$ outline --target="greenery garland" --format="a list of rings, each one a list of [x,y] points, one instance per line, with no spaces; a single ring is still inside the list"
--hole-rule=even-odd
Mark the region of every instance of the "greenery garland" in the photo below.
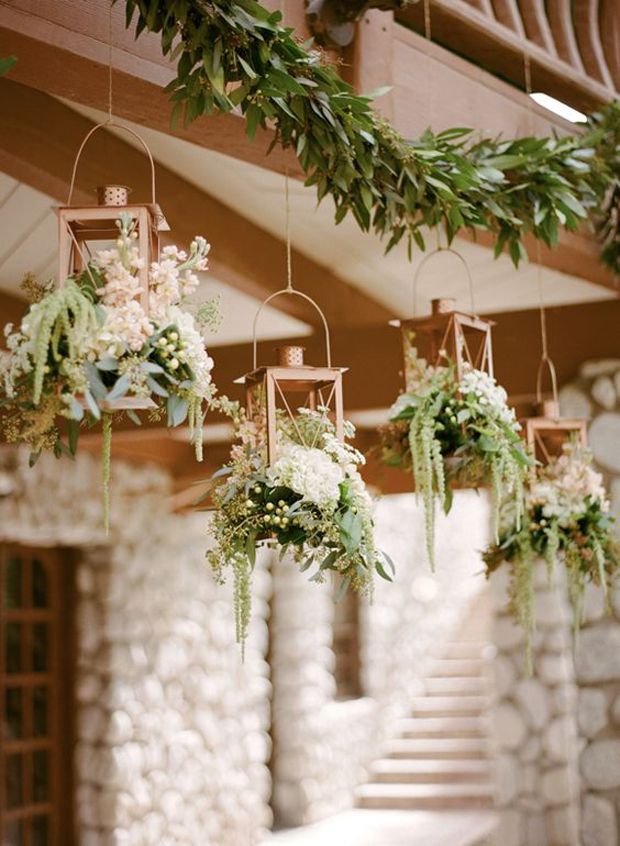
[[[417,139],[404,139],[372,110],[372,97],[358,95],[310,44],[299,44],[292,29],[281,26],[281,12],[271,12],[252,0],[125,0],[127,27],[136,15],[136,36],[145,30],[160,34],[163,53],[177,62],[177,76],[167,87],[173,102],[172,120],[190,122],[202,115],[239,109],[247,120],[247,134],[252,140],[259,126],[275,130],[274,144],[293,148],[307,177],[306,184],[316,186],[319,200],[330,193],[336,205],[336,223],[351,213],[363,231],[371,230],[388,239],[387,250],[406,237],[410,255],[414,243],[424,250],[422,227],[444,224],[450,241],[462,229],[486,229],[495,237],[496,255],[506,247],[515,265],[526,256],[522,239],[529,232],[549,246],[557,244],[560,227],[574,231],[591,212],[604,240],[602,259],[614,272],[620,272],[620,107],[614,102],[592,118],[584,134],[561,137],[512,139],[485,138],[470,129],[457,128],[434,134],[429,130]]]

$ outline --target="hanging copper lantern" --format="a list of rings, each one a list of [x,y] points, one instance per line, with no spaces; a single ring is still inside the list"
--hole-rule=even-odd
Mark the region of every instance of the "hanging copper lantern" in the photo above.
[[[92,128],[85,137],[77,153],[73,168],[67,204],[56,209],[59,225],[59,248],[58,285],[62,287],[68,278],[77,276],[84,272],[90,274],[89,264],[94,244],[100,248],[117,240],[119,232],[117,222],[121,213],[130,216],[141,261],[138,276],[140,283],[140,302],[147,317],[149,312],[149,289],[148,276],[151,263],[159,258],[159,233],[170,229],[161,209],[156,200],[154,159],[145,141],[133,129],[109,120]],[[98,204],[83,206],[73,206],[72,201],[79,161],[86,145],[94,133],[110,126],[115,126],[128,132],[140,142],[149,160],[151,171],[151,203],[129,203],[130,189],[126,186],[114,184],[96,187]],[[101,400],[99,404],[104,411],[155,409],[156,403],[149,397],[126,396],[112,401]]]
[[[548,464],[552,459],[561,455],[565,444],[572,439],[577,441],[582,447],[587,447],[587,420],[583,418],[565,418],[560,415],[555,367],[547,355],[543,354],[537,376],[537,390],[536,415],[525,419],[524,424],[524,437],[530,453],[537,462],[544,465]],[[546,365],[551,376],[552,388],[552,398],[543,400],[541,387],[542,369]]]
[[[140,300],[146,314],[149,306],[148,275],[150,263],[159,257],[159,232],[168,231],[169,227],[155,197],[155,169],[151,152],[142,138],[126,126],[110,121],[92,127],[84,139],[78,151],[73,169],[67,205],[56,209],[59,223],[59,256],[58,285],[63,286],[67,278],[87,271],[93,242],[103,244],[116,241],[118,234],[117,221],[120,213],[129,215],[132,220],[142,266],[138,272],[141,285]],[[129,190],[126,186],[114,185],[98,186],[97,191],[98,205],[76,206],[71,205],[79,161],[85,146],[95,132],[111,125],[124,129],[140,141],[148,157],[151,168],[151,203],[128,203]]]
[[[466,365],[489,374],[493,378],[493,360],[491,330],[494,322],[474,315],[473,290],[473,281],[465,259],[453,249],[441,247],[426,256],[419,265],[414,280],[415,288],[420,273],[426,263],[438,253],[448,252],[454,255],[462,262],[468,277],[472,305],[470,313],[455,310],[455,300],[451,298],[439,298],[431,300],[432,314],[424,317],[390,321],[390,325],[401,328],[406,380],[411,349],[415,343],[418,356],[424,358],[429,366],[445,366],[449,362],[454,363],[456,380],[461,381]]]
[[[344,421],[342,375],[348,368],[332,367],[329,330],[326,319],[318,305],[308,296],[291,288],[287,288],[274,293],[263,302],[255,317],[253,335],[253,370],[235,381],[245,386],[247,418],[255,421],[258,427],[265,430],[268,463],[272,464],[277,456],[277,422],[278,412],[285,414],[293,423],[302,443],[306,446],[319,446],[314,443],[305,443],[296,421],[300,408],[315,410],[319,409],[332,421],[338,438],[344,441]],[[326,365],[321,367],[307,365],[304,360],[304,348],[295,344],[277,347],[278,361],[277,365],[257,366],[257,321],[264,307],[272,300],[282,294],[293,294],[301,297],[311,304],[319,313],[325,330],[326,356]]]

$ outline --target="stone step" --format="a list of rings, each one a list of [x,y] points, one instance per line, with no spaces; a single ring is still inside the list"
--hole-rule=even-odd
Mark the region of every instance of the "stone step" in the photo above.
[[[487,662],[483,659],[477,659],[440,658],[432,660],[428,677],[455,677],[482,677],[487,666]]]
[[[489,643],[482,641],[462,641],[450,641],[440,647],[437,651],[433,653],[434,657],[448,659],[471,659],[478,660],[484,658],[489,649]]]
[[[370,809],[398,809],[405,810],[440,809],[445,810],[459,808],[493,808],[492,787],[488,784],[430,785],[406,784],[370,784],[362,786],[357,792],[357,803],[359,807]]]
[[[412,705],[412,716],[419,716],[423,715],[436,717],[453,716],[465,717],[470,716],[474,717],[485,713],[490,704],[489,698],[484,696],[434,696],[430,696],[414,698]]]
[[[484,721],[481,717],[459,717],[455,716],[435,717],[420,716],[420,717],[405,718],[396,723],[396,734],[401,737],[412,738],[463,738],[480,737],[484,735],[486,729]]]
[[[489,743],[483,738],[405,738],[388,741],[385,745],[385,753],[387,757],[403,759],[450,759],[454,760],[475,759],[485,759],[489,757]]]
[[[392,758],[390,759],[380,759],[373,764],[371,778],[374,783],[405,783],[429,784],[473,782],[478,783],[483,782],[490,783],[492,774],[490,763],[485,760],[467,760],[425,759],[417,760]]]
[[[481,676],[449,676],[447,677],[435,677],[427,678],[424,682],[427,694],[432,695],[461,696],[487,694],[489,687],[486,679]]]
[[[428,811],[371,810],[356,808],[336,814],[314,824],[278,832],[263,842],[264,846],[347,846],[484,846],[488,846],[487,839],[496,829],[499,819],[494,811],[479,809]]]

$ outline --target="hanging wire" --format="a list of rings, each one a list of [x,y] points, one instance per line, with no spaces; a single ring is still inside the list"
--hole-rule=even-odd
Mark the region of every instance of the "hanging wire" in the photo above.
[[[292,281],[292,269],[291,246],[290,221],[290,206],[289,183],[289,172],[287,167],[285,174],[285,229],[286,251],[287,279],[287,292],[294,292]]]
[[[548,343],[548,334],[543,285],[543,273],[540,240],[535,236],[536,249],[537,281],[541,346],[541,357],[537,371],[536,386],[536,395],[537,403],[542,403],[542,381],[545,367],[550,375],[553,402],[557,410],[558,400],[557,375],[555,367],[549,354]],[[531,57],[527,51],[524,38],[523,57],[524,83],[528,109],[528,130],[530,135],[534,136],[534,115],[533,102],[531,96],[532,90]]]
[[[327,366],[331,368],[331,342],[329,328],[326,317],[317,302],[306,294],[294,288],[292,278],[292,252],[290,226],[291,215],[290,210],[289,173],[287,168],[285,174],[285,232],[286,250],[287,282],[286,287],[273,293],[262,302],[256,313],[253,324],[253,371],[258,368],[258,343],[257,330],[259,319],[264,308],[274,299],[285,294],[297,296],[310,304],[318,312],[324,329],[326,358]]]
[[[112,12],[113,0],[110,0],[109,6],[108,29],[108,121],[112,122],[113,116],[112,110],[113,94],[113,80],[112,57]]]

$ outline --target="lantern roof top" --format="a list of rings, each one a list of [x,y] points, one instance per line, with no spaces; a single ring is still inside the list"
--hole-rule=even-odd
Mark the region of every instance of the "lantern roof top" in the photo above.
[[[454,318],[458,318],[459,323],[467,327],[484,331],[488,328],[496,325],[496,321],[491,320],[468,313],[454,310],[425,316],[417,318],[397,318],[389,321],[389,325],[399,328],[416,328],[421,331],[431,331],[445,328],[449,321]]]
[[[96,220],[104,222],[117,220],[120,213],[126,213],[135,215],[141,210],[146,209],[152,217],[155,223],[157,231],[170,231],[170,227],[161,208],[158,203],[132,203],[125,205],[109,205],[91,204],[79,206],[73,205],[58,206],[54,208],[55,213],[70,221],[79,228],[81,213],[86,212],[85,216],[89,221]]]
[[[305,382],[320,386],[320,382],[332,383],[336,375],[345,373],[350,368],[344,367],[316,367],[308,365],[290,366],[277,365],[263,365],[241,376],[234,380],[234,384],[259,383],[268,373],[278,380]]]

